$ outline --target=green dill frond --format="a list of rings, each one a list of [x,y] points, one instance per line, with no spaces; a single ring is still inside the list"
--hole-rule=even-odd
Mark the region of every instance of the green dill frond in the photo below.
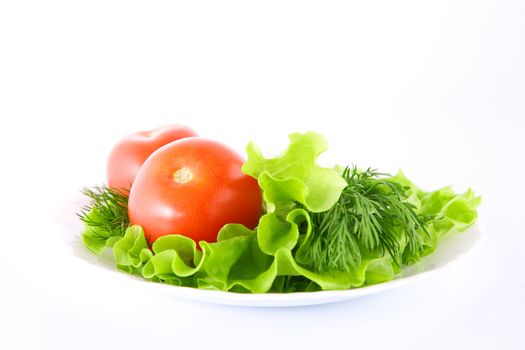
[[[129,227],[128,206],[128,193],[116,191],[106,186],[100,186],[92,188],[86,188],[82,190],[82,193],[91,199],[90,203],[85,206],[77,215],[88,227],[92,228],[91,234],[97,236],[101,239],[106,239],[113,236],[124,236],[125,230]]]
[[[348,185],[343,191],[337,203],[328,211],[320,213],[311,213],[312,221],[312,232],[306,247],[304,256],[310,268],[316,271],[323,272],[337,270],[348,271],[359,266],[363,258],[363,253],[368,254],[379,251],[383,255],[388,253],[393,259],[396,265],[400,266],[403,253],[401,243],[403,235],[406,242],[406,250],[416,253],[422,248],[422,234],[426,234],[426,228],[429,218],[423,217],[417,214],[414,207],[407,199],[406,189],[400,184],[387,179],[388,174],[383,174],[369,168],[365,171],[360,171],[355,166],[345,168],[342,174]]]

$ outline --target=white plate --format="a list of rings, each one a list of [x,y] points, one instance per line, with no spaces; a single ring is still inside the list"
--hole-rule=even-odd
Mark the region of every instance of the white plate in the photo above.
[[[448,235],[441,240],[439,245],[434,253],[424,258],[418,263],[408,267],[404,267],[401,274],[391,281],[366,287],[346,290],[310,292],[250,294],[204,290],[187,287],[180,287],[147,281],[131,275],[119,274],[137,283],[146,284],[152,292],[156,291],[173,297],[218,304],[259,307],[276,307],[299,306],[321,304],[353,299],[373,294],[401,286],[414,281],[429,277],[438,272],[446,270],[472,253],[486,239],[484,231],[478,220],[478,223],[465,232]],[[109,271],[116,272],[111,254],[104,254],[98,257],[90,253],[80,242],[80,235],[82,228],[82,224],[75,214],[81,206],[82,200],[77,198],[65,206],[59,216],[66,236],[61,237],[62,241],[67,244],[72,255],[89,264],[98,266],[101,273]]]

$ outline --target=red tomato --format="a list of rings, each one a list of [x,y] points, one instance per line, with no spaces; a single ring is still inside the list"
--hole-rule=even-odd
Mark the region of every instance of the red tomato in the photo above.
[[[262,200],[261,191],[255,179],[242,173],[241,168],[243,160],[236,152],[217,142],[201,138],[187,138],[165,145],[153,153],[146,161],[139,172],[129,195],[128,212],[131,224],[143,226],[147,240],[150,244],[163,235],[180,234],[191,238],[197,242],[201,240],[214,243],[222,226],[228,223],[239,223],[253,229],[256,225],[262,212]]]
[[[182,125],[166,125],[149,131],[143,131],[134,133],[123,138],[120,142],[115,145],[110,154],[107,165],[107,176],[108,184],[111,188],[119,190],[125,189],[129,190],[134,181],[135,177],[145,160],[157,149],[173,141],[188,137],[197,136],[196,132]]]

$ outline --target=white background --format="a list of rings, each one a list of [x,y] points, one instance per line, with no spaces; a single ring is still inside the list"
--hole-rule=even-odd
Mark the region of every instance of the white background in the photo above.
[[[521,1],[259,1],[183,1],[0,1],[0,117],[1,186],[0,349],[48,349],[281,348],[460,348],[521,349],[525,320],[524,140],[525,122],[525,3]],[[326,160],[376,167],[393,173],[400,167],[422,187],[430,189],[452,183],[459,192],[471,186],[484,197],[480,214],[489,239],[468,261],[436,277],[364,299],[321,306],[278,309],[260,309],[219,306],[179,300],[154,293],[131,280],[99,271],[84,260],[78,242],[67,236],[67,222],[77,209],[68,205],[81,187],[105,181],[105,159],[113,143],[127,133],[173,122],[187,124],[206,136],[226,142],[242,152],[245,144],[252,139],[271,152],[284,147],[289,132],[313,130],[326,134],[332,148]]]

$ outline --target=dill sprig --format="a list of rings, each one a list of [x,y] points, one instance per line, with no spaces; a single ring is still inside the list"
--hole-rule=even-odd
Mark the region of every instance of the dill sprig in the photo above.
[[[129,226],[128,207],[128,192],[122,192],[114,190],[106,186],[99,186],[92,188],[83,188],[82,193],[91,199],[90,203],[83,207],[78,215],[81,220],[91,229],[90,234],[104,240],[114,236],[123,236],[126,230]]]
[[[383,255],[387,253],[392,257],[396,265],[400,266],[403,254],[401,241],[405,240],[404,251],[409,256],[416,254],[422,247],[422,235],[427,234],[426,227],[430,218],[419,215],[415,212],[415,206],[408,202],[407,189],[400,184],[386,179],[388,175],[369,168],[365,171],[360,171],[354,166],[345,168],[342,175],[349,185],[343,190],[339,199],[332,208],[327,211],[319,213],[311,213],[312,225],[312,232],[302,251],[302,260],[313,270],[322,272],[335,270],[348,271],[359,266],[363,258],[377,252]]]

